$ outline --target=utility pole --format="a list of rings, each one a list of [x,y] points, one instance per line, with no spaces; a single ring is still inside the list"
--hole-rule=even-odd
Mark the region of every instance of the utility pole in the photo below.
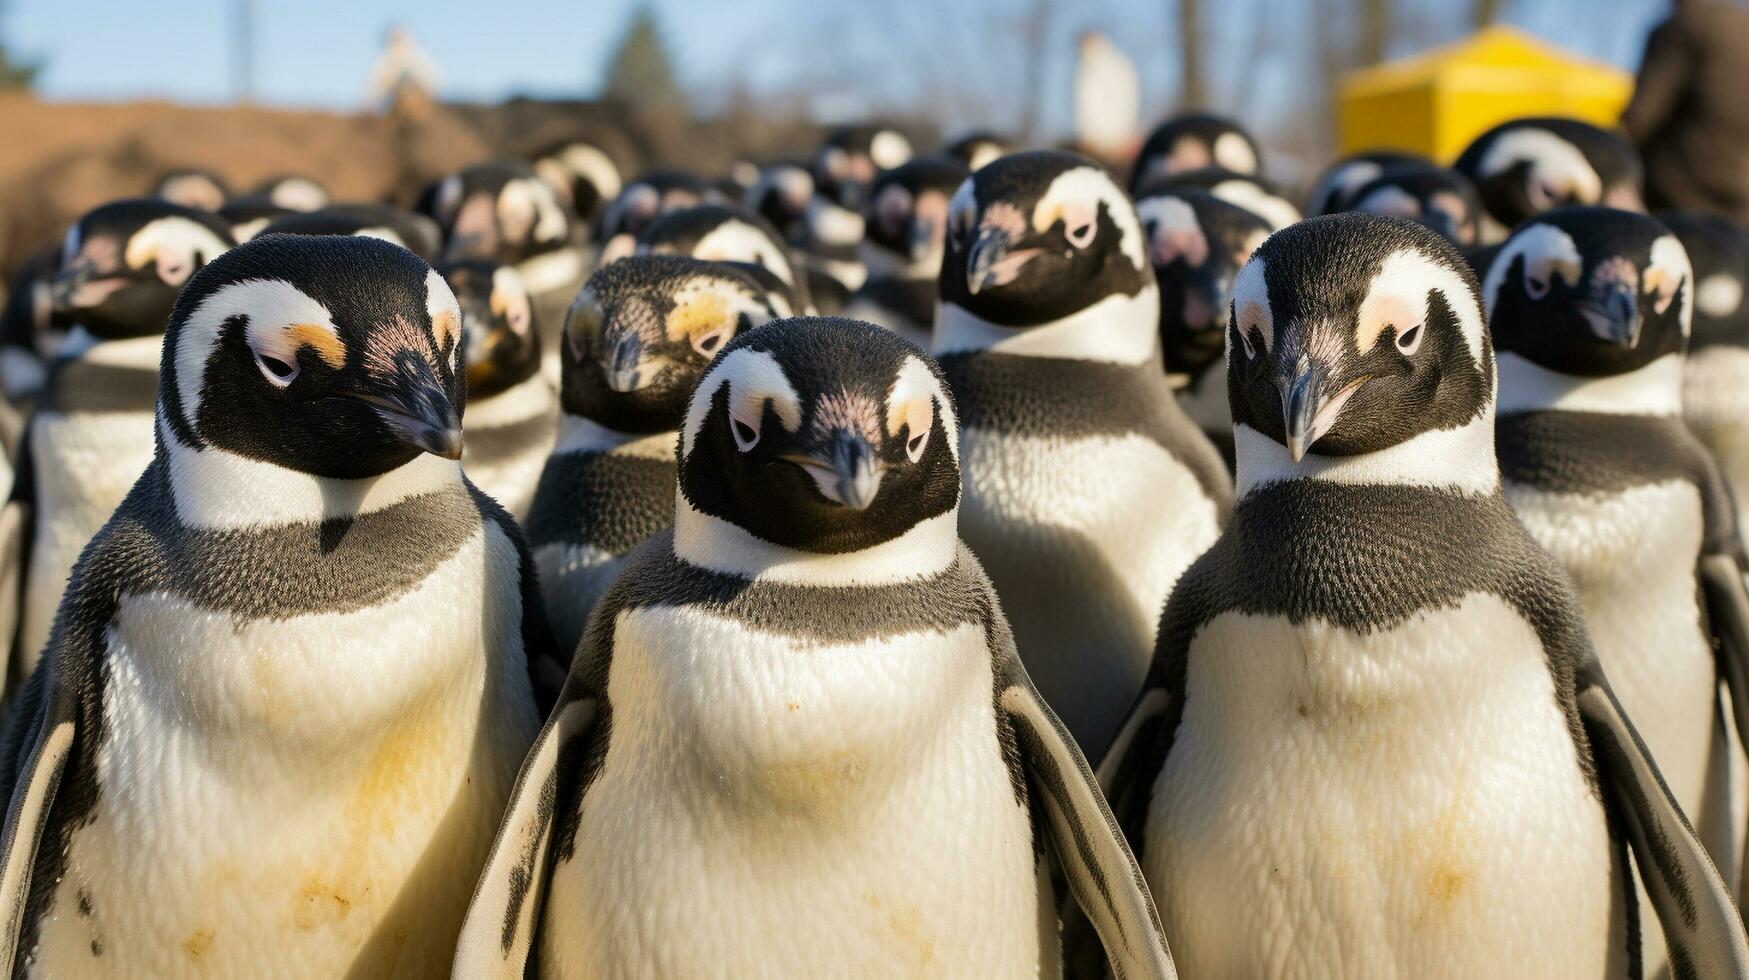
[[[242,105],[253,102],[255,92],[254,11],[254,0],[232,0],[232,84],[234,100]]]

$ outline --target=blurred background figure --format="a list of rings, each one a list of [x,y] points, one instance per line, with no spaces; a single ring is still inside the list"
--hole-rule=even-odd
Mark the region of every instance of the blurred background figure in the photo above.
[[[1740,224],[1749,223],[1749,100],[1744,99],[1749,71],[1749,5],[1727,0],[1675,0],[1670,17],[1650,32],[1632,101],[1622,116],[1622,124],[1643,155],[1646,171],[1648,203],[1653,207],[1716,211]]]
[[[367,91],[369,104],[395,111],[415,110],[431,103],[440,83],[435,64],[403,27],[393,26],[386,31],[383,49],[370,74]]]
[[[1138,122],[1140,107],[1140,81],[1134,62],[1104,33],[1089,31],[1080,37],[1074,84],[1074,121],[1076,141],[1081,150],[1103,161],[1126,161],[1133,154],[1138,138]]]

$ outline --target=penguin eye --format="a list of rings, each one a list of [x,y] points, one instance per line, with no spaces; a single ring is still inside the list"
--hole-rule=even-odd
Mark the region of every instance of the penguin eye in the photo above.
[[[731,433],[738,449],[744,453],[750,451],[759,441],[760,434],[757,427],[737,417],[731,416],[730,423]]]
[[[1398,333],[1395,340],[1395,344],[1398,351],[1405,356],[1411,356],[1418,350],[1423,334],[1422,325],[1417,324]]]
[[[1244,354],[1247,360],[1255,360],[1257,356],[1246,330],[1241,327],[1235,327],[1235,332],[1237,335]]]
[[[270,384],[282,389],[290,385],[298,377],[299,369],[295,362],[289,362],[256,350],[253,351],[256,364]]]
[[[906,442],[906,453],[911,462],[918,462],[928,442],[929,429],[925,428]]]
[[[1092,241],[1096,231],[1096,225],[1092,222],[1088,222],[1079,226],[1067,230],[1066,236],[1071,245],[1079,249],[1085,249]]]
[[[699,354],[707,358],[713,357],[722,345],[729,332],[728,326],[724,326],[710,332],[696,336],[692,341],[692,347]]]
[[[1546,297],[1550,288],[1550,281],[1546,279],[1540,279],[1534,276],[1526,276],[1524,284],[1526,292],[1532,299],[1540,300]]]

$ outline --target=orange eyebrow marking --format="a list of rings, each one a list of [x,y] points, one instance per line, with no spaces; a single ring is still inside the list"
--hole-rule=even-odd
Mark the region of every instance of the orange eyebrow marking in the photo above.
[[[448,349],[459,335],[459,318],[455,311],[446,309],[439,312],[432,317],[432,328],[434,336],[440,347]]]
[[[346,347],[337,335],[328,329],[311,324],[297,323],[286,326],[285,331],[299,347],[306,346],[313,348],[322,359],[332,368],[339,369],[345,365]]]

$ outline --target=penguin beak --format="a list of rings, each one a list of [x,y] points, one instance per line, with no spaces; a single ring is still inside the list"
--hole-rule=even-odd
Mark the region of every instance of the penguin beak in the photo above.
[[[1316,361],[1303,359],[1296,373],[1278,382],[1284,414],[1284,431],[1286,444],[1293,462],[1298,463],[1323,435],[1333,428],[1347,401],[1369,378],[1364,376],[1338,388],[1333,384],[1328,366]]]
[[[866,510],[876,498],[882,478],[882,471],[875,458],[873,448],[863,436],[840,430],[831,437],[821,453],[814,455],[788,455],[784,458],[802,467],[814,480],[822,495],[837,504],[859,511]]]
[[[641,378],[641,363],[644,346],[642,338],[636,333],[625,333],[607,347],[602,365],[608,385],[614,392],[627,393],[638,389]]]
[[[370,389],[353,393],[351,397],[368,405],[382,422],[399,441],[418,450],[451,460],[460,460],[463,449],[463,436],[460,415],[437,378],[435,371],[419,356],[401,357],[393,377],[374,377]]]
[[[1625,283],[1612,281],[1589,288],[1576,305],[1593,334],[1606,342],[1628,348],[1637,347],[1643,323],[1631,286]]]
[[[967,260],[967,289],[974,296],[982,290],[1009,284],[1017,278],[1022,267],[1042,252],[1036,248],[1011,250],[1011,238],[1007,231],[997,228],[986,228],[981,231],[969,250]]]
[[[100,269],[96,262],[87,257],[79,257],[64,265],[54,279],[50,291],[52,307],[55,312],[66,313],[94,307],[128,284],[129,280],[122,270]]]

